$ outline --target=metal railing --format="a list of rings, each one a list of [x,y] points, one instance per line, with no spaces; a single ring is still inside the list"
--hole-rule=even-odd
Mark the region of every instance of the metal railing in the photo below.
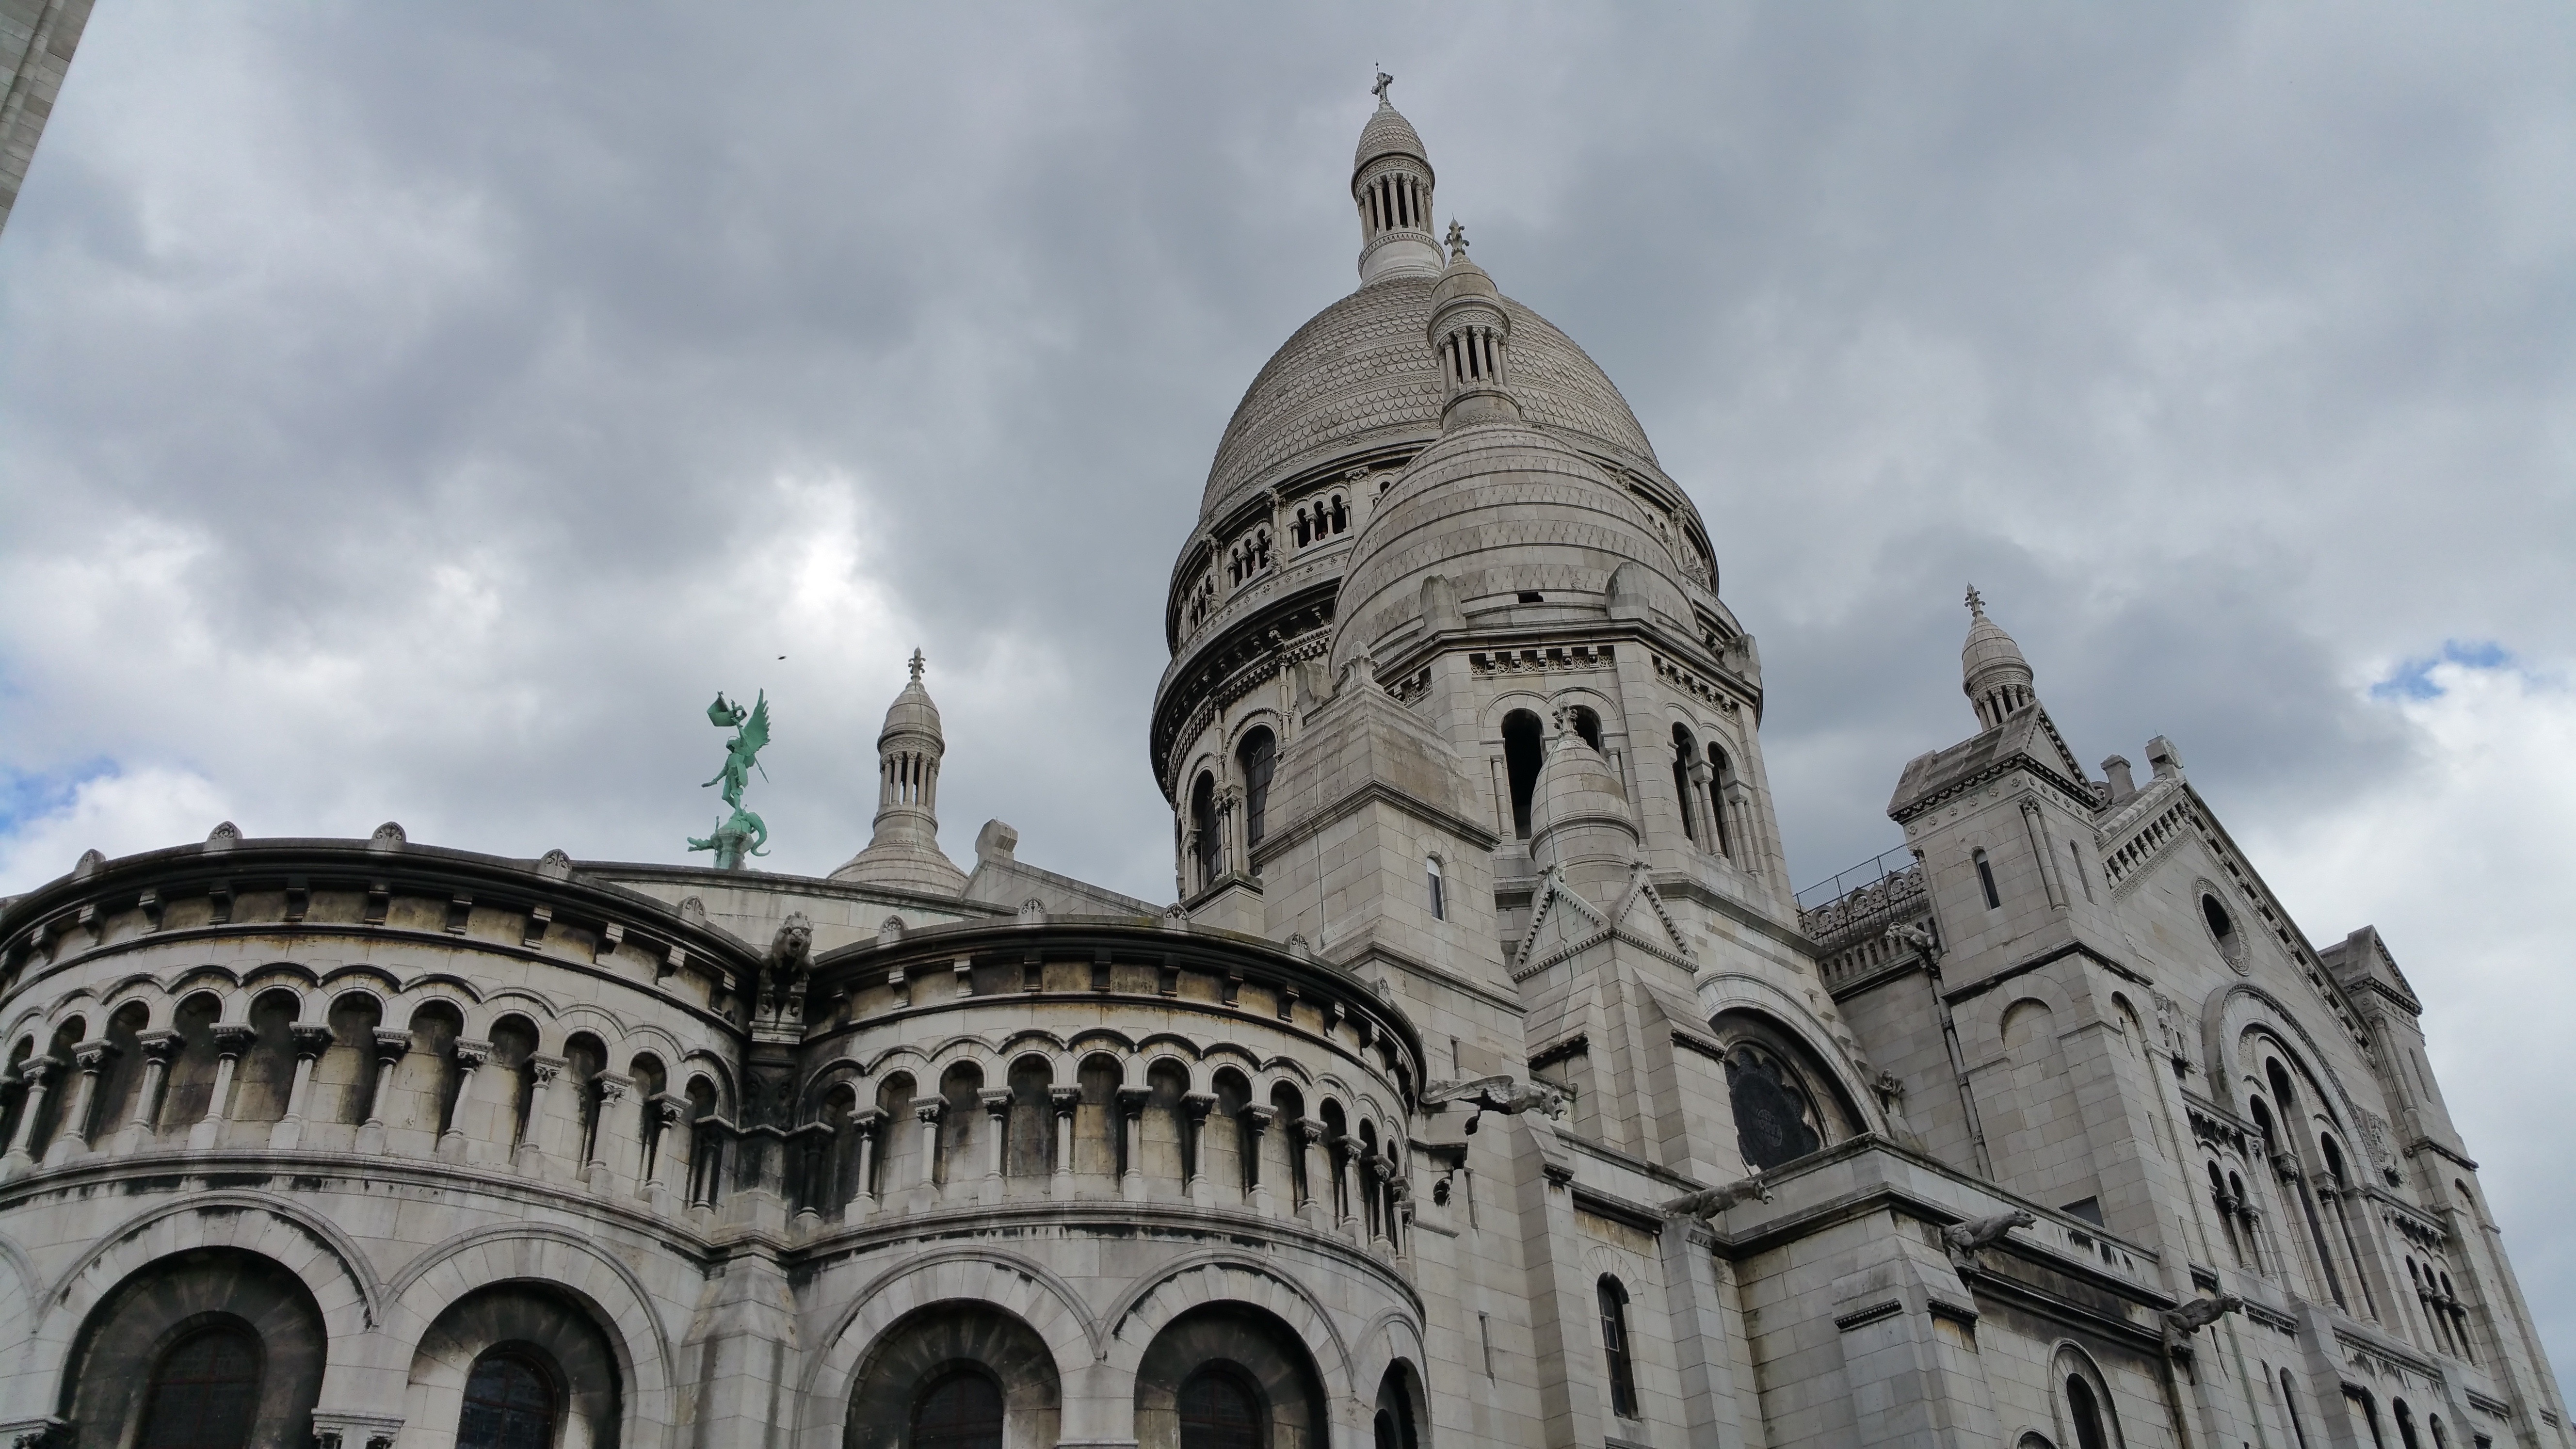
[[[1796,902],[1802,911],[1812,910],[1889,877],[1913,868],[1914,860],[1908,847],[1898,847],[1840,872],[1829,880],[1812,885],[1795,893]]]

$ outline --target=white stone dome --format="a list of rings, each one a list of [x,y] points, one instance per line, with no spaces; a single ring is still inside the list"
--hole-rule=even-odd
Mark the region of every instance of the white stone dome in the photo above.
[[[1442,384],[1427,334],[1436,278],[1396,275],[1363,287],[1325,308],[1286,341],[1253,380],[1230,420],[1211,467],[1203,499],[1203,518],[1226,508],[1250,491],[1376,446],[1427,444],[1439,435]],[[1527,307],[1504,297],[1513,346],[1513,391],[1529,417],[1588,445],[1656,468],[1652,446],[1616,386],[1577,344]]]

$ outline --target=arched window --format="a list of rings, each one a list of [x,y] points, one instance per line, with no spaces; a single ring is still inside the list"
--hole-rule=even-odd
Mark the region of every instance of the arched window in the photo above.
[[[1190,807],[1191,846],[1198,877],[1195,885],[1201,890],[1213,884],[1220,874],[1223,857],[1223,845],[1218,828],[1214,798],[1215,782],[1212,774],[1202,773],[1192,791]]]
[[[2000,908],[2000,896],[1989,858],[1981,848],[1973,853],[1973,861],[1987,909],[1992,910]]]
[[[1746,1166],[1757,1173],[1816,1152],[1823,1144],[1812,1100],[1795,1073],[1774,1054],[1749,1043],[1739,1043],[1729,1050],[1724,1062],[1740,1151]]]
[[[2278,1381],[2285,1414],[2289,1422],[2298,1449],[2309,1449],[2303,1421],[2297,1407],[2295,1382],[2289,1370],[2285,1368],[2279,1372]]]
[[[1245,841],[1247,852],[1265,837],[1267,797],[1275,771],[1277,750],[1276,738],[1268,728],[1255,728],[1246,735],[1237,751],[1244,778]]]
[[[1597,1290],[1601,1331],[1608,1365],[1611,1402],[1614,1413],[1623,1418],[1636,1418],[1638,1412],[1626,1311],[1629,1296],[1616,1278],[1606,1275],[1598,1280]]]
[[[1682,827],[1686,838],[1696,844],[1698,838],[1694,797],[1696,793],[1689,773],[1696,754],[1695,743],[1685,726],[1675,724],[1672,732],[1675,754],[1672,770],[1676,799],[1680,809]]]
[[[1445,886],[1440,860],[1436,856],[1426,858],[1428,896],[1431,914],[1434,919],[1445,920]]]
[[[1708,758],[1711,774],[1710,789],[1715,845],[1720,854],[1732,859],[1736,854],[1728,820],[1728,799],[1736,776],[1729,758],[1720,746],[1713,744],[1708,747]]]
[[[1524,710],[1515,710],[1505,717],[1502,728],[1515,837],[1525,840],[1529,838],[1531,803],[1543,756],[1543,729],[1537,714]]]
[[[467,1381],[456,1439],[457,1449],[551,1449],[556,1440],[558,1397],[552,1373],[527,1351],[505,1346],[488,1351],[475,1363]]]
[[[999,1388],[991,1378],[975,1369],[959,1368],[932,1381],[915,1399],[906,1449],[1002,1449],[1004,1427],[1004,1402]]]
[[[2229,913],[2215,895],[2204,893],[2199,900],[2205,924],[2224,959],[2233,964],[2243,959],[2243,941],[2237,932]]]
[[[2104,1412],[2091,1385],[2082,1374],[2070,1373],[2065,1380],[2065,1385],[2069,1416],[2073,1424],[2079,1449],[2111,1449],[2112,1442],[2106,1430]]]
[[[262,1374],[262,1346],[257,1336],[239,1323],[221,1323],[189,1333],[164,1354],[150,1381],[138,1449],[246,1449],[254,1426]]]
[[[2415,1430],[2411,1409],[2403,1399],[2392,1400],[2392,1415],[2398,1429],[2403,1449],[2422,1449],[2421,1442]]]
[[[1258,1394],[1243,1377],[1229,1366],[1207,1365],[1198,1369],[1183,1383],[1175,1396],[1181,1449],[1265,1449],[1264,1420]]]

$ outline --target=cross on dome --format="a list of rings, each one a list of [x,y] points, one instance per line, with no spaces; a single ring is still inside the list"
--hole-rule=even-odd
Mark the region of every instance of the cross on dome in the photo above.
[[[1371,90],[1381,106],[1391,107],[1390,89],[1394,79],[1391,75],[1379,69],[1376,74],[1375,83]]]
[[[923,652],[917,647],[909,659],[910,679],[917,683],[922,679],[926,661]]]
[[[1975,617],[1983,617],[1982,599],[1979,591],[1972,582],[1967,586],[1965,601],[1966,605]]]
[[[1469,244],[1461,224],[1454,217],[1446,234],[1445,241],[1450,253],[1450,259],[1454,262],[1465,255]]]

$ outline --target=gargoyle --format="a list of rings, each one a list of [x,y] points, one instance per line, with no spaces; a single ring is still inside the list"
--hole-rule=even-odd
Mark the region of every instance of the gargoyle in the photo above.
[[[1426,1088],[1420,1100],[1426,1107],[1454,1101],[1471,1103],[1476,1110],[1462,1130],[1472,1135],[1483,1113],[1495,1112],[1513,1116],[1534,1109],[1552,1118],[1562,1114],[1565,1103],[1563,1090],[1536,1080],[1525,1082],[1506,1074],[1465,1081],[1435,1082]]]
[[[1661,1211],[1669,1217],[1694,1217],[1707,1221],[1729,1208],[1747,1200],[1773,1201],[1773,1194],[1756,1174],[1716,1188],[1690,1193],[1663,1204]]]
[[[764,1012],[801,999],[811,970],[812,925],[801,911],[789,915],[777,929],[763,966],[759,986]]]
[[[2163,1344],[2168,1356],[2187,1352],[2189,1338],[2199,1330],[2229,1313],[2241,1310],[2245,1304],[2240,1296],[2227,1292],[2214,1297],[2199,1297],[2162,1313]]]
[[[1962,1269],[1974,1266],[1974,1256],[1977,1251],[2001,1240],[2014,1228],[2028,1228],[2036,1225],[2037,1218],[2025,1209],[1963,1221],[1943,1229],[1942,1242],[1954,1265]]]

